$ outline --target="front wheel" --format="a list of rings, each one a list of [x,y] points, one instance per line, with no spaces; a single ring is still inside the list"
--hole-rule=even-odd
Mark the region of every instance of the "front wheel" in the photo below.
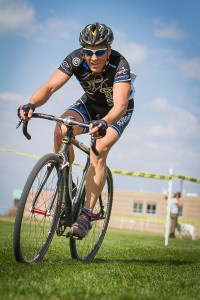
[[[29,176],[23,190],[19,204],[14,227],[14,253],[16,261],[27,263],[37,262],[41,260],[45,254],[52,240],[58,220],[60,214],[62,198],[62,185],[60,185],[61,176],[59,171],[60,159],[54,154],[47,154],[38,161]]]
[[[97,202],[93,211],[94,213],[99,215],[99,218],[95,219],[91,222],[92,227],[86,237],[81,240],[70,237],[70,249],[72,258],[75,258],[80,260],[84,260],[88,261],[94,258],[98,251],[102,243],[105,236],[109,221],[112,207],[113,195],[113,181],[112,174],[109,168],[107,168],[107,176],[104,187],[99,198],[98,198]],[[83,203],[86,201],[83,199]],[[85,197],[85,192],[83,196]]]

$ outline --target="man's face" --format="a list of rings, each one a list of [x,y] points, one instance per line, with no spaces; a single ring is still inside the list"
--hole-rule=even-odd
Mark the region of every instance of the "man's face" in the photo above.
[[[111,50],[110,47],[102,46],[85,46],[87,47],[83,48],[84,57],[90,69],[93,73],[100,73],[104,67],[105,65]],[[91,50],[93,51],[90,51]]]

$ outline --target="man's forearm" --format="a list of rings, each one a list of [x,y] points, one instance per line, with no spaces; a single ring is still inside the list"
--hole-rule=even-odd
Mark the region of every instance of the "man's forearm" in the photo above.
[[[30,103],[34,104],[37,107],[39,107],[46,103],[49,99],[50,97],[53,93],[53,91],[49,90],[47,87],[43,86],[37,90],[32,96],[30,100]]]
[[[120,120],[126,112],[127,108],[127,105],[124,105],[119,108],[114,106],[104,118],[101,119],[105,120],[109,127],[110,126],[113,124],[114,124]]]

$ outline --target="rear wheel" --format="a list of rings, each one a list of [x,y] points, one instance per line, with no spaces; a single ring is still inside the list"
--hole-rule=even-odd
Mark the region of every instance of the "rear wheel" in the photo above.
[[[93,211],[94,213],[99,215],[98,219],[93,219],[91,223],[92,227],[86,237],[81,240],[70,237],[70,249],[72,258],[75,258],[81,260],[90,260],[94,258],[98,251],[102,243],[105,236],[109,221],[112,207],[113,195],[113,183],[112,174],[108,167],[107,170],[107,178],[104,187],[100,196]],[[83,203],[85,202],[85,192],[83,196],[84,196]],[[102,210],[103,207],[103,212]]]
[[[55,154],[47,154],[38,161],[29,176],[23,190],[20,201],[16,217],[14,232],[14,253],[16,261],[27,263],[37,262],[41,260],[45,254],[52,240],[61,210],[62,194],[63,194],[62,187],[59,183],[60,174],[59,170],[60,160]]]

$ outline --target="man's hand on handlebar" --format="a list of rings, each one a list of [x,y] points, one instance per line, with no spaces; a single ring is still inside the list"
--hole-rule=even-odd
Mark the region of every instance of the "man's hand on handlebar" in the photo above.
[[[26,122],[30,120],[35,109],[36,108],[34,104],[30,103],[27,104],[22,106],[21,106],[18,108],[17,113],[18,116],[22,122]]]
[[[99,119],[101,120],[96,120],[91,123],[89,127],[89,134],[91,135],[93,134],[95,138],[95,139],[99,139],[105,136],[106,135],[106,131],[108,127],[107,122],[105,120]]]

